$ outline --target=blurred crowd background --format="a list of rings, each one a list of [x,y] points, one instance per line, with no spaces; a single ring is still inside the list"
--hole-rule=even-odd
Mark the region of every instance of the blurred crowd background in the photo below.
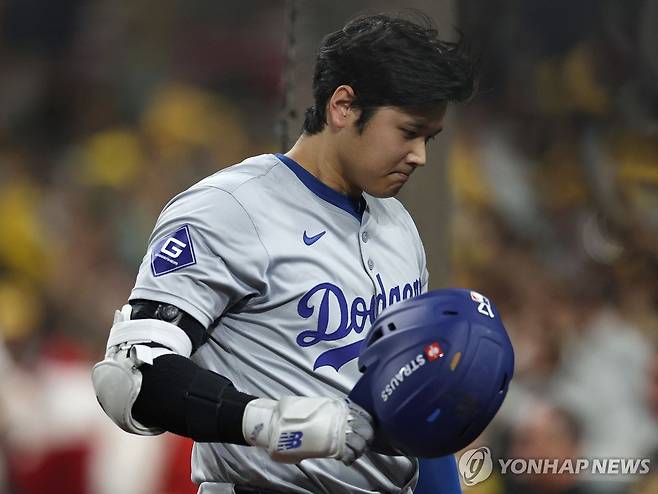
[[[190,441],[167,434],[153,438],[133,437],[118,430],[97,406],[89,378],[91,364],[101,358],[114,310],[126,302],[155,219],[166,201],[204,176],[253,154],[281,151],[283,92],[288,100],[289,142],[296,137],[304,107],[309,106],[313,55],[321,37],[355,14],[417,6],[433,16],[448,39],[460,30],[482,57],[481,93],[470,103],[451,110],[447,132],[431,148],[429,164],[406,188],[401,198],[414,214],[427,246],[432,288],[463,285],[484,292],[497,304],[516,347],[516,372],[506,404],[478,444],[489,446],[495,458],[652,458],[651,475],[495,475],[466,492],[499,493],[599,493],[648,494],[658,490],[658,0],[507,0],[318,2],[298,0],[292,50],[289,44],[289,4],[281,0],[212,1],[8,0],[0,4],[0,494],[172,494],[197,492],[189,480]],[[296,60],[285,79],[286,57]]]

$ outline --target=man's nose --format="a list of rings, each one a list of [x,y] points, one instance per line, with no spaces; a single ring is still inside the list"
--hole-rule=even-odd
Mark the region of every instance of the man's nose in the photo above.
[[[412,149],[407,156],[407,162],[414,166],[424,166],[426,163],[426,146],[424,140],[418,138],[414,144]]]

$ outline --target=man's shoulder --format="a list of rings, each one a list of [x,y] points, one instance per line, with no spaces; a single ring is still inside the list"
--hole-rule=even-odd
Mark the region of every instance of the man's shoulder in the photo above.
[[[266,178],[272,170],[279,162],[277,158],[271,154],[264,154],[248,158],[241,162],[223,169],[207,177],[191,187],[194,189],[210,187],[223,190],[231,195],[238,189],[248,184],[252,184],[261,178]]]
[[[228,167],[203,179],[172,198],[165,206],[161,216],[168,217],[193,217],[199,219],[205,219],[209,223],[225,222],[231,217],[242,218],[245,210],[244,202],[245,192],[247,196],[252,195],[260,197],[258,193],[252,189],[262,190],[262,179],[271,180],[269,174],[278,162],[274,155],[261,155],[249,158],[240,163]]]

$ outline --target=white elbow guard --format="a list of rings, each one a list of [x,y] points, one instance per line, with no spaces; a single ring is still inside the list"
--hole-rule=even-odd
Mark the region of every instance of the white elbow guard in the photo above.
[[[92,372],[92,380],[98,401],[105,412],[119,427],[128,432],[141,435],[156,435],[165,431],[147,427],[135,420],[132,416],[131,410],[141,388],[142,375],[138,368],[144,364],[152,364],[156,357],[166,354],[177,354],[187,357],[191,356],[192,344],[186,333],[176,325],[161,320],[149,319],[130,320],[131,305],[124,305],[121,311],[116,311],[113,324],[108,340],[105,359],[94,366]],[[153,347],[148,345],[154,343],[159,346]]]

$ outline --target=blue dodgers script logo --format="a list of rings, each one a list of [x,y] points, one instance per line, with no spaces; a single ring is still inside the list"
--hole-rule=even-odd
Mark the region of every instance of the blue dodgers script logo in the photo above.
[[[170,272],[195,264],[196,260],[193,246],[188,226],[184,225],[172,233],[159,240],[153,247],[151,253],[151,265],[153,274],[157,277]]]
[[[302,444],[301,438],[303,437],[303,431],[295,431],[293,432],[287,432],[281,433],[277,446],[277,451],[282,451],[299,448]]]
[[[303,331],[297,336],[296,343],[302,347],[310,347],[322,341],[334,341],[344,339],[353,331],[359,334],[363,331],[367,324],[371,325],[379,313],[389,305],[420,294],[422,286],[420,278],[411,283],[407,283],[401,289],[399,285],[386,291],[379,273],[376,277],[379,285],[379,293],[372,296],[368,304],[362,297],[356,297],[349,305],[344,293],[340,287],[328,282],[319,284],[308,291],[300,300],[297,307],[298,314],[306,320],[315,314],[317,306],[317,328]],[[319,355],[314,364],[314,370],[323,366],[331,366],[337,371],[348,362],[358,357],[359,352],[363,339],[349,344],[326,351]],[[331,319],[331,307],[337,307],[340,315],[340,321],[336,327],[328,327]],[[313,302],[319,300],[319,305]]]

